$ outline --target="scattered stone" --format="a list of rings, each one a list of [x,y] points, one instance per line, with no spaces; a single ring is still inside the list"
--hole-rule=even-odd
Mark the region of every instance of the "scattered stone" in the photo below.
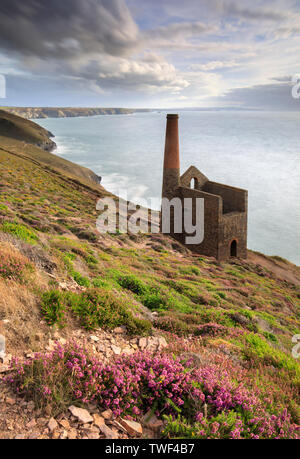
[[[6,401],[6,403],[10,405],[14,405],[16,402],[16,400],[10,397],[7,397],[5,401]]]
[[[68,432],[65,430],[64,429],[59,438],[62,439],[67,439],[68,437]]]
[[[139,346],[142,350],[146,348],[147,344],[147,338],[143,337],[141,338],[140,338],[139,342]]]
[[[105,423],[105,422],[103,417],[96,413],[94,415],[93,413],[94,424],[99,427]]]
[[[25,426],[29,429],[31,429],[36,426],[36,421],[37,420],[33,419]]]
[[[119,438],[118,434],[112,431],[109,427],[104,424],[103,424],[99,426],[99,428],[103,435],[108,439],[117,439]]]
[[[90,338],[92,341],[97,342],[100,340],[97,336],[93,335],[91,335]]]
[[[77,439],[77,433],[76,429],[72,428],[68,433],[68,439]]]
[[[54,418],[51,418],[48,424],[48,427],[51,433],[56,429],[58,428],[58,424]]]
[[[115,355],[120,355],[122,350],[121,349],[120,347],[113,345],[111,345],[111,348]]]
[[[69,421],[62,419],[64,420],[60,420],[59,423],[64,429],[69,430],[71,426],[70,425]]]
[[[127,346],[122,350],[122,354],[130,355],[136,352],[135,351],[135,350]]]
[[[125,326],[120,326],[122,327],[118,327],[113,330],[114,333],[117,334],[123,334],[127,332],[125,331],[127,331]]]
[[[87,432],[88,439],[93,439],[93,440],[101,438],[100,437],[100,436],[99,432],[89,432],[88,434]]]
[[[120,418],[119,421],[121,425],[125,428],[129,435],[134,436],[132,437],[141,436],[143,432],[143,430],[141,424],[134,421],[126,420],[122,418]]]
[[[156,432],[158,432],[162,429],[163,425],[163,421],[159,420],[156,416],[155,414],[154,414],[150,411],[149,411],[143,416],[142,421],[143,425]]]
[[[109,420],[111,420],[113,415],[112,411],[109,409],[101,413],[101,415],[104,419]]]
[[[143,337],[139,339],[139,348],[140,346],[141,350],[154,351],[158,351],[168,346],[167,342],[164,337]]]
[[[72,405],[68,408],[69,410],[75,418],[76,417],[82,424],[93,422],[93,418],[92,417],[86,409],[76,407]]]

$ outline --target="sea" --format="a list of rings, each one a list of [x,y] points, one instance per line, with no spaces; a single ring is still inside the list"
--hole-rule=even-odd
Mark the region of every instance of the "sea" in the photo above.
[[[270,255],[281,256],[300,266],[300,112],[240,111],[231,110],[187,111],[179,111],[180,154],[182,174],[191,164],[195,166],[211,180],[249,190],[248,245],[250,249]],[[162,183],[162,171],[165,135],[166,111],[135,112],[129,115],[109,115],[89,117],[61,118],[53,118],[33,120],[54,134],[58,149],[53,153],[64,158],[91,169],[102,178],[102,185],[108,190],[143,205],[147,204],[158,209]]]

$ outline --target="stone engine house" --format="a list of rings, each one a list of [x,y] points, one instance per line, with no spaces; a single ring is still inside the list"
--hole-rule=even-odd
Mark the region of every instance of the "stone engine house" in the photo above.
[[[204,238],[202,243],[195,245],[186,245],[189,249],[196,253],[214,257],[220,261],[224,261],[232,257],[247,258],[247,219],[248,191],[211,181],[194,166],[190,166],[184,174],[180,176],[179,139],[178,130],[178,115],[168,114],[167,119],[164,160],[162,197],[170,200],[176,197],[181,199],[183,207],[183,198],[192,198],[192,204],[193,220],[195,220],[196,204],[196,198],[204,198]],[[187,235],[184,231],[180,233],[174,233],[174,212],[171,206],[171,235],[183,244]]]

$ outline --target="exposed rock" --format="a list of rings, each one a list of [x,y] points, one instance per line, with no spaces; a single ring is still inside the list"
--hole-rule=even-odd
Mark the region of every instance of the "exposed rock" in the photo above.
[[[97,336],[93,335],[90,336],[91,341],[96,342],[98,342],[100,340]]]
[[[5,400],[6,403],[10,405],[14,405],[16,402],[17,401],[13,398],[9,397],[8,396]]]
[[[154,414],[150,411],[149,411],[143,416],[142,420],[142,424],[148,428],[156,432],[158,432],[162,429],[163,425],[163,421],[159,420],[156,416],[155,414]]]
[[[127,329],[126,331],[126,327],[122,326],[120,327],[118,327],[113,330],[114,333],[117,334],[122,334],[126,333]]]
[[[69,430],[71,426],[70,425],[69,421],[68,421],[64,419],[62,420],[60,420],[59,423],[64,429]]]
[[[77,439],[77,433],[76,429],[72,428],[68,433],[68,439]]]
[[[75,418],[76,417],[82,424],[93,422],[93,418],[92,417],[87,410],[82,408],[76,407],[72,405],[68,408],[69,410]]]
[[[101,414],[102,417],[107,420],[111,420],[113,415],[112,411],[109,409],[107,410],[106,410],[103,412]]]
[[[113,345],[111,345],[111,348],[114,354],[116,355],[120,355],[122,350],[121,349],[120,347]]]
[[[36,426],[36,421],[37,420],[33,419],[25,426],[29,429],[31,429]]]
[[[119,419],[120,424],[124,427],[129,434],[130,435],[134,437],[139,436],[141,436],[143,432],[143,428],[142,428],[141,424],[134,421],[126,420],[122,418]]]
[[[139,346],[143,351],[146,348],[147,344],[147,338],[143,337],[144,338],[140,338],[139,342]]]
[[[151,351],[158,351],[164,348],[168,345],[164,337],[144,337],[139,339],[139,346],[142,350]]]
[[[134,353],[136,351],[128,346],[127,346],[123,349],[122,350],[122,354],[130,355]]]
[[[56,429],[58,428],[58,424],[54,418],[51,418],[49,422],[48,423],[48,427],[51,433]]]
[[[94,424],[99,427],[103,425],[104,424],[105,424],[104,418],[98,414],[96,412],[94,415],[93,413]]]
[[[104,436],[108,439],[117,439],[119,438],[118,434],[114,432],[114,431],[104,424],[101,424],[99,427],[100,430]]]

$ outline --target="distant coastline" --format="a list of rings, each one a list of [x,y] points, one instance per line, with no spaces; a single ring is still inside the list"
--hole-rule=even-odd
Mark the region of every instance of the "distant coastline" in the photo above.
[[[92,107],[88,108],[80,107],[15,107],[0,107],[2,109],[9,113],[28,119],[62,118],[73,117],[79,117],[83,116],[85,117],[101,115],[125,115],[132,114],[138,112],[147,112],[151,110],[145,109],[138,109],[116,108],[100,108]]]

